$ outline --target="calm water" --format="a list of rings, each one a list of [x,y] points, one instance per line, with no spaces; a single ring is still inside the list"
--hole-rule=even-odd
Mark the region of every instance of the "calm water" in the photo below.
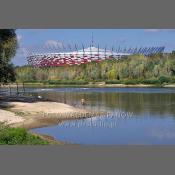
[[[44,128],[32,129],[36,132],[53,136],[56,139],[69,142],[90,145],[106,145],[129,144],[175,144],[175,88],[42,88],[31,88],[26,90],[35,95],[39,95],[50,100],[66,103],[78,107],[82,107],[80,104],[80,99],[84,98],[87,102],[86,109],[90,109],[96,111],[104,111],[108,112],[108,115],[86,119],[67,121],[59,125]]]

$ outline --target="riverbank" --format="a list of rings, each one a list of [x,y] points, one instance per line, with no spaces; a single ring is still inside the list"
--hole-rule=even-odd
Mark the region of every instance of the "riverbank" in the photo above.
[[[0,122],[4,122],[11,127],[18,128],[24,128],[28,130],[35,128],[44,127],[52,125],[60,124],[62,122],[66,120],[71,120],[76,119],[87,118],[95,116],[100,114],[102,113],[98,112],[89,111],[85,109],[76,108],[72,106],[62,103],[47,101],[42,100],[35,97],[20,96],[4,97],[1,96],[0,101]],[[66,144],[66,143],[54,140],[54,138],[50,137],[50,136],[33,133],[33,134],[41,136],[41,138],[46,140],[47,141],[52,144],[62,144],[60,145]]]
[[[11,125],[12,126],[17,126],[21,127],[21,126],[27,129],[29,129],[47,126],[54,124],[57,124],[65,120],[67,120],[83,118],[91,117],[99,114],[101,112],[97,112],[89,111],[85,109],[76,108],[67,104],[50,101],[46,101],[32,97],[17,96],[15,97],[11,96],[13,97],[7,97],[3,100],[1,97],[0,103],[1,111],[0,120],[2,123],[6,118],[7,123]],[[1,109],[5,109],[9,111],[6,111]]]
[[[26,83],[25,82],[24,87],[84,87],[93,88],[98,87],[96,88],[103,87],[101,88],[110,87],[124,87],[122,88],[129,87],[163,87],[161,88],[166,87],[164,88],[169,87],[175,88],[173,87],[175,87],[175,83],[173,84],[167,84],[169,83],[163,84],[107,84],[103,82],[97,82],[95,83],[91,83],[83,85],[64,84],[53,84],[37,83]],[[15,88],[17,87],[17,85],[15,84],[11,84],[10,87]],[[23,84],[19,82],[18,87],[24,88],[23,87]],[[9,85],[5,85],[2,87],[9,88]]]

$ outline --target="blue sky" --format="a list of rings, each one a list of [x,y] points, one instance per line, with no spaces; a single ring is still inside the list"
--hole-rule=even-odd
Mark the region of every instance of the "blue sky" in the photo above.
[[[59,45],[60,43],[67,44],[75,45],[76,44],[80,46],[83,44],[87,46],[91,45],[90,44],[93,32],[94,39],[94,43],[97,47],[98,43],[102,49],[107,45],[108,49],[114,46],[115,47],[121,46],[122,47],[142,47],[161,46],[165,46],[165,51],[170,52],[175,49],[175,29],[17,29],[16,31],[18,39],[19,44],[19,48],[16,55],[11,61],[16,65],[22,65],[27,64],[26,57],[30,49],[34,51],[40,48],[44,47],[49,45],[49,47],[56,44]]]

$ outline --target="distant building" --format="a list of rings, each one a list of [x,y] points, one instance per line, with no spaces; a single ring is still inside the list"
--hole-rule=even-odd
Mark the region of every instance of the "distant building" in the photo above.
[[[84,47],[80,50],[78,50],[75,46],[75,51],[70,51],[58,52],[50,53],[32,54],[27,57],[28,64],[37,67],[52,67],[68,65],[78,65],[87,63],[95,61],[95,62],[99,62],[103,60],[110,59],[121,59],[122,57],[137,54],[141,54],[147,56],[152,55],[150,54],[163,53],[165,48],[166,47],[148,47],[142,48],[144,47],[138,48],[131,48],[125,49],[127,48],[121,49],[120,47],[114,50],[113,48],[110,50],[105,49],[101,49],[98,47],[94,47],[93,45],[85,49]]]

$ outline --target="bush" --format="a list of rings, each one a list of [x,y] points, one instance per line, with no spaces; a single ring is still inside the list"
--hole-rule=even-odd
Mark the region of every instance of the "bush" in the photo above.
[[[156,85],[160,84],[160,81],[157,79],[144,79],[146,80],[142,80],[141,83],[146,84],[158,84]]]
[[[105,83],[108,84],[120,84],[123,83],[119,80],[106,80]]]
[[[158,79],[161,84],[170,82],[170,78],[168,77],[162,76],[161,75]]]
[[[139,84],[141,82],[139,80],[135,79],[131,80],[125,80],[124,79],[123,84],[128,85],[132,85]]]
[[[173,77],[170,79],[170,83],[175,83],[175,77]]]
[[[44,145],[48,144],[48,142],[43,140],[38,136],[36,136],[30,133],[28,133],[26,129],[22,128],[11,128],[2,124],[1,123],[0,132],[0,145]]]

